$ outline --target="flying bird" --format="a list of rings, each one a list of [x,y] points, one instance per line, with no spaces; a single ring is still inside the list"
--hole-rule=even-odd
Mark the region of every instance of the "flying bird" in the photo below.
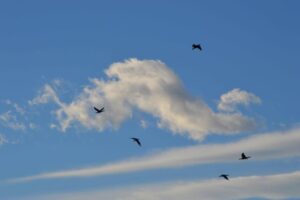
[[[103,107],[100,109],[99,109],[96,107],[94,107],[94,109],[96,112],[96,113],[100,114],[98,113],[104,112],[104,107]]]
[[[228,176],[230,176],[226,174],[222,174],[218,177],[223,177],[224,179],[229,180]]]
[[[242,157],[238,159],[241,160],[246,160],[252,157],[248,156],[246,156],[245,153],[242,153],[241,156]]]
[[[132,137],[134,138],[130,138],[140,146],[142,146],[140,140],[138,138]]]
[[[199,49],[201,52],[202,48],[200,44],[192,44],[192,50],[197,49]]]

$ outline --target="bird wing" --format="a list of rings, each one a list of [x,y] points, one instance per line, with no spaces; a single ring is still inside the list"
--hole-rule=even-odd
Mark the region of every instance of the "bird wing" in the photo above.
[[[94,107],[94,110],[98,112],[100,112],[100,110],[98,108]]]
[[[138,138],[130,138],[135,142],[140,146],[141,146],[141,143]]]

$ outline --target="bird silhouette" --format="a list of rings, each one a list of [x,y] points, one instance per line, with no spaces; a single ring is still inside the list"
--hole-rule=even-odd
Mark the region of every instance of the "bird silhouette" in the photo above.
[[[103,107],[100,109],[96,108],[98,107],[93,107],[97,114],[102,113],[100,112],[104,112],[104,107]]]
[[[230,176],[226,174],[222,174],[218,177],[223,177],[224,179],[229,180],[228,176]]]
[[[130,138],[140,146],[142,146],[140,141],[139,138],[138,138],[132,137],[134,138]]]
[[[202,48],[200,44],[192,44],[192,50],[197,49],[199,49],[201,52]]]
[[[246,156],[245,153],[242,153],[241,156],[242,157],[238,159],[241,160],[246,160],[252,157],[248,156]]]

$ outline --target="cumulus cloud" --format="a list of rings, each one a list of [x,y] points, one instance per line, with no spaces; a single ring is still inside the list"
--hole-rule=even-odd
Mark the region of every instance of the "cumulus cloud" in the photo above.
[[[235,200],[253,198],[281,199],[300,198],[300,192],[299,188],[300,182],[300,171],[295,171],[297,172],[279,174],[264,176],[249,176],[233,178],[229,181],[217,179],[192,181],[183,181],[142,185],[132,187],[128,187],[111,190],[98,190],[82,192],[77,192],[66,194],[60,194],[45,196],[40,196],[35,199],[44,200],[52,200],[56,199],[73,200],[85,199],[94,200],[102,199],[119,200],[164,200],[168,199],[177,200],[192,200],[196,199],[215,200]]]
[[[247,106],[251,104],[259,104],[261,103],[261,99],[259,97],[252,93],[236,88],[226,93],[221,96],[220,101],[218,105],[218,109],[221,111],[232,112],[236,111],[238,105],[242,105]]]
[[[91,79],[91,85],[84,87],[83,91],[69,103],[65,103],[60,100],[54,89],[50,85],[46,85],[37,97],[28,103],[32,105],[54,102],[60,107],[54,112],[62,131],[65,131],[72,126],[79,122],[84,127],[88,129],[96,129],[100,131],[106,128],[118,128],[124,121],[132,116],[133,109],[137,109],[143,112],[150,114],[158,119],[158,127],[171,130],[175,134],[186,135],[191,138],[197,140],[202,140],[208,133],[225,134],[233,134],[250,130],[256,127],[255,120],[239,113],[218,113],[209,108],[206,103],[199,98],[194,97],[187,93],[178,77],[163,62],[155,60],[144,60],[130,59],[123,62],[115,63],[110,66],[105,72],[109,80],[95,79]],[[105,106],[106,112],[100,115],[95,116],[90,107],[95,106]]]
[[[23,182],[44,179],[51,179],[77,177],[85,177],[124,173],[155,169],[170,168],[175,168],[201,164],[218,163],[240,162],[238,159],[242,151],[243,151],[252,156],[251,160],[268,160],[300,156],[299,146],[300,144],[300,128],[282,132],[267,133],[249,137],[236,142],[232,142],[223,144],[218,144],[198,145],[180,148],[176,148],[149,155],[142,157],[129,159],[127,160],[95,167],[90,167],[79,169],[75,169],[63,171],[44,173],[27,177],[23,177],[10,180],[9,182]]]

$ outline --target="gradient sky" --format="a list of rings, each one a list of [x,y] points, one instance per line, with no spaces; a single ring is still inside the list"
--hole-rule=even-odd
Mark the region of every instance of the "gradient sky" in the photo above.
[[[0,3],[0,81],[0,199],[71,199],[78,194],[78,199],[94,199],[105,198],[117,199],[121,196],[110,196],[111,191],[125,191],[128,196],[132,190],[127,188],[157,186],[182,182],[201,182],[204,189],[208,181],[215,181],[213,184],[232,184],[243,182],[240,187],[253,187],[253,195],[244,194],[236,195],[232,188],[232,198],[300,199],[300,193],[296,189],[287,191],[286,181],[276,187],[276,191],[283,191],[284,195],[275,192],[270,196],[258,192],[246,177],[253,176],[260,180],[264,176],[270,176],[268,180],[273,180],[273,176],[292,173],[300,173],[300,140],[288,140],[284,144],[267,143],[275,132],[285,132],[280,140],[293,134],[293,138],[300,139],[299,119],[300,85],[299,51],[300,41],[299,11],[300,2],[294,1],[136,1],[30,1],[8,1]],[[175,92],[170,94],[173,102],[167,116],[155,111],[156,107],[170,104],[152,98],[153,94],[146,96],[141,90],[135,91],[155,107],[149,111],[124,97],[131,114],[115,126],[102,126],[100,120],[113,120],[119,116],[118,107],[110,104],[115,115],[109,119],[106,115],[93,119],[92,105],[83,109],[89,109],[88,123],[95,120],[96,125],[86,124],[76,118],[66,131],[62,131],[60,126],[62,122],[55,113],[60,107],[50,96],[46,102],[30,103],[44,95],[46,85],[50,87],[65,106],[77,101],[85,88],[94,86],[90,79],[96,79],[107,85],[112,81],[118,82],[120,77],[114,78],[108,77],[105,71],[113,68],[112,64],[118,63],[118,74],[127,73],[136,78],[149,75],[137,75],[127,69],[137,62],[137,69],[141,68],[150,73],[164,68],[165,75],[156,74],[166,79],[174,73],[182,87],[166,86],[161,92],[160,97],[165,97],[172,88]],[[224,150],[225,160],[214,154],[217,160],[196,162],[189,160],[188,166],[175,165],[160,168],[158,162],[153,169],[146,169],[91,175],[87,177],[48,177],[19,181],[19,178],[28,177],[60,171],[103,166],[108,164],[156,155],[167,151],[207,145],[229,143],[239,142],[262,134],[267,134],[263,145],[259,146],[259,139],[245,150],[238,146],[235,153]],[[206,119],[207,113],[203,111],[192,125],[204,131],[191,131],[184,119],[193,119],[186,110],[176,110],[176,105],[181,106],[180,101],[191,103],[197,102],[208,109],[213,113],[211,118]],[[243,125],[235,131],[229,130],[237,120],[228,120],[221,129],[213,117],[221,113],[228,117],[236,114],[241,118],[255,121],[255,126],[247,127]],[[228,105],[232,107],[233,111],[217,109],[222,94],[230,94],[235,88],[238,94],[247,96],[241,100],[236,95]],[[249,161],[236,162],[242,152],[248,150],[252,157]],[[205,193],[203,188],[203,196],[181,196],[187,199],[203,198],[222,199]],[[230,174],[233,179],[231,183],[216,178],[222,173]],[[132,196],[132,199],[167,199],[168,195],[154,197]],[[144,145],[140,148],[130,141],[130,137],[139,137]],[[201,43],[203,51],[191,51],[192,43]],[[157,124],[166,118],[172,120],[162,127]],[[106,95],[119,92],[115,89],[107,91]],[[199,135],[203,136],[202,141],[191,137]],[[202,151],[195,151],[195,158]],[[292,148],[288,145],[290,141],[294,142]],[[222,153],[222,145],[216,152]],[[104,105],[100,99],[97,106]],[[114,103],[123,101],[117,98]],[[141,126],[142,120],[147,126]],[[135,87],[144,82],[137,82]],[[175,124],[176,118],[181,123]],[[85,97],[79,101],[86,102]],[[259,102],[249,97],[255,97]],[[123,111],[120,107],[120,117]],[[127,84],[123,89],[127,91]],[[105,114],[111,111],[106,109]]]

